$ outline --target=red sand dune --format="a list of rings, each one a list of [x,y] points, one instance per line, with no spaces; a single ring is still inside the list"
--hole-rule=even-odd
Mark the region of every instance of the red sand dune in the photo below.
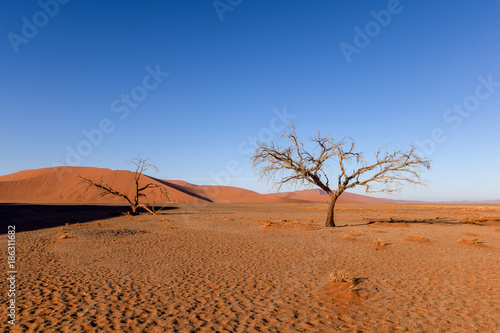
[[[98,189],[88,187],[79,180],[78,175],[97,181],[102,178],[104,182],[110,185],[115,189],[130,196],[134,193],[133,173],[129,171],[86,167],[56,167],[21,171],[10,175],[0,176],[0,201],[54,203],[125,203],[123,198],[109,195],[102,197]],[[179,180],[163,180],[143,175],[140,183],[141,187],[150,182],[167,187],[168,191],[173,202],[192,203],[210,202],[223,203],[287,203],[310,202],[327,202],[328,197],[324,191],[318,189],[270,194],[260,194],[256,192],[236,187],[224,186],[195,185]],[[338,202],[365,203],[389,203],[394,201],[349,193],[344,193]],[[148,197],[150,201],[163,202],[160,192],[156,190],[151,192]]]
[[[326,192],[320,189],[310,189],[306,190],[302,190],[293,192],[287,192],[275,193],[278,195],[282,196],[286,198],[295,199],[307,202],[328,202],[329,198]],[[367,196],[345,192],[339,197],[338,202],[351,203],[394,203],[394,201],[389,199],[374,198]]]
[[[132,172],[123,170],[115,171],[107,169],[84,167],[57,167],[23,171],[0,177],[0,201],[24,201],[50,203],[126,203],[123,198],[111,195],[101,196],[99,190],[95,188],[89,188],[79,180],[78,175],[97,181],[102,178],[104,182],[110,185],[115,189],[130,196],[134,194],[134,180]],[[169,189],[169,194],[174,202],[201,202],[207,201],[174,189]],[[156,190],[151,192],[150,201],[163,202],[160,192]],[[140,182],[140,187],[150,182],[161,184],[145,175]]]
[[[252,191],[236,187],[226,186],[196,185],[188,183],[184,181],[176,180],[166,180],[165,183],[174,188],[182,189],[189,192],[194,193],[208,199],[213,202],[220,203],[281,203],[304,202],[303,200],[290,199],[274,194],[262,194]]]

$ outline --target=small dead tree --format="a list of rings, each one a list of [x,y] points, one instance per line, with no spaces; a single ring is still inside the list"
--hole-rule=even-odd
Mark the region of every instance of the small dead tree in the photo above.
[[[274,180],[278,191],[286,184],[293,183],[300,185],[311,184],[318,186],[330,196],[326,221],[326,226],[335,227],[334,212],[336,201],[345,190],[358,186],[364,186],[367,193],[383,192],[389,193],[400,190],[401,186],[405,184],[418,185],[427,185],[420,177],[421,170],[430,169],[430,161],[418,156],[413,146],[406,150],[401,149],[390,151],[385,146],[377,150],[375,154],[375,161],[370,164],[364,159],[363,154],[354,151],[355,145],[353,139],[347,138],[337,141],[329,137],[323,137],[319,134],[309,139],[315,146],[313,150],[307,151],[297,137],[294,124],[290,129],[281,136],[289,142],[287,147],[282,147],[278,144],[273,142],[266,143],[261,141],[257,143],[258,147],[252,157],[253,166],[261,178],[269,181]],[[338,173],[337,190],[331,188],[328,174],[333,168],[328,162],[335,157],[338,161],[338,165],[335,169]]]
[[[158,209],[156,209],[154,201],[153,204],[145,203],[140,203],[141,198],[147,199],[147,190],[152,190],[156,189],[160,191],[161,196],[165,198],[165,202],[169,202],[170,198],[167,189],[157,184],[152,183],[148,183],[142,186],[139,185],[141,177],[147,169],[151,169],[158,172],[158,168],[153,164],[149,162],[149,158],[143,159],[140,154],[138,157],[126,162],[130,165],[135,165],[134,178],[134,192],[133,196],[130,196],[112,188],[114,187],[105,183],[102,177],[98,182],[78,175],[82,182],[86,184],[89,187],[96,187],[101,191],[100,196],[113,195],[124,198],[128,202],[131,207],[131,215],[137,215],[141,207],[150,213],[155,215],[165,207],[165,205]]]

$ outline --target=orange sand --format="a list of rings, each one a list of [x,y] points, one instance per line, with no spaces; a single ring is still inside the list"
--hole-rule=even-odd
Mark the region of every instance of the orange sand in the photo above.
[[[3,234],[9,224],[16,224],[18,251],[18,322],[12,330],[6,322],[6,306],[0,307],[0,331],[25,332],[385,332],[494,332],[500,330],[500,239],[499,230],[500,206],[416,205],[380,205],[340,204],[336,216],[339,228],[323,228],[326,205],[309,203],[243,204],[216,204],[202,203],[175,204],[158,216],[146,215],[130,216],[114,214],[127,209],[121,206],[0,205]],[[329,274],[341,270],[359,279],[359,291],[346,291],[343,285],[330,283]],[[467,233],[476,235],[482,246],[466,245],[456,242]],[[405,241],[417,235],[431,240],[423,243]],[[387,245],[382,250],[372,245],[378,237]],[[261,221],[271,221],[280,227],[266,228]],[[7,294],[2,290],[0,302],[6,304]],[[480,219],[481,223],[462,223],[467,219]],[[5,240],[0,247],[2,254],[6,252]],[[356,241],[341,240],[347,235]]]

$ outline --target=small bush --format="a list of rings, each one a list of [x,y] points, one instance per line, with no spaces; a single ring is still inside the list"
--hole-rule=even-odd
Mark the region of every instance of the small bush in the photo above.
[[[330,273],[329,279],[330,277],[330,282],[335,282],[333,283],[342,282],[353,282],[356,280],[355,279],[349,276],[345,270],[341,270],[339,271]]]
[[[376,238],[373,242],[373,245],[376,246],[383,246],[387,245],[384,241],[379,238],[377,240]]]
[[[331,285],[332,284],[336,284],[338,286],[334,287],[339,291],[346,290],[352,292],[357,292],[361,289],[358,286],[358,285],[361,279],[350,276],[345,270],[341,270],[339,271],[330,273],[330,277],[329,275]]]
[[[457,241],[458,242],[464,244],[472,245],[479,244],[479,240],[478,238],[474,238],[470,239],[463,238]]]

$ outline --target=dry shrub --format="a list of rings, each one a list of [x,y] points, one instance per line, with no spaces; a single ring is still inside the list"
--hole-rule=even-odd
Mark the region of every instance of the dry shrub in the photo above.
[[[210,219],[216,219],[216,217],[209,215],[205,218]]]
[[[404,239],[406,241],[416,242],[420,242],[421,243],[431,241],[428,238],[420,236],[411,236]]]
[[[373,245],[376,246],[385,246],[388,244],[386,243],[382,240],[379,237],[377,240],[376,238],[373,242]]]
[[[458,242],[463,244],[472,245],[479,244],[479,240],[478,238],[474,238],[470,239],[463,238],[457,241]]]
[[[69,235],[64,228],[60,228],[59,231],[60,232],[56,235],[57,239],[62,240],[62,239],[66,239],[70,237]]]
[[[354,282],[356,279],[349,276],[349,274],[344,270],[338,270],[340,271],[330,273],[329,278],[331,283],[332,282],[336,283],[339,282]]]
[[[157,221],[159,222],[168,222],[170,221],[166,218],[162,218]]]
[[[265,219],[257,220],[261,225],[262,228],[271,229],[292,229],[313,230],[317,230],[318,227],[309,223],[300,223],[300,219],[292,220],[273,217],[270,217]]]
[[[358,286],[360,280],[361,279],[350,276],[345,270],[338,270],[340,271],[330,273],[329,278],[331,284],[335,284],[339,286],[343,290],[351,291],[352,292],[356,292],[360,290]]]
[[[359,291],[361,289],[358,285],[353,283],[353,284],[350,285],[347,289],[348,291],[355,292]]]
[[[479,225],[485,222],[486,221],[485,219],[475,218],[468,218],[465,220],[461,222],[464,224],[468,224]]]
[[[260,223],[262,226],[263,227],[269,227],[273,224],[272,223],[269,219],[264,219],[266,220],[261,220]]]
[[[223,219],[225,221],[232,221],[235,219],[229,218],[231,217],[224,216]]]

